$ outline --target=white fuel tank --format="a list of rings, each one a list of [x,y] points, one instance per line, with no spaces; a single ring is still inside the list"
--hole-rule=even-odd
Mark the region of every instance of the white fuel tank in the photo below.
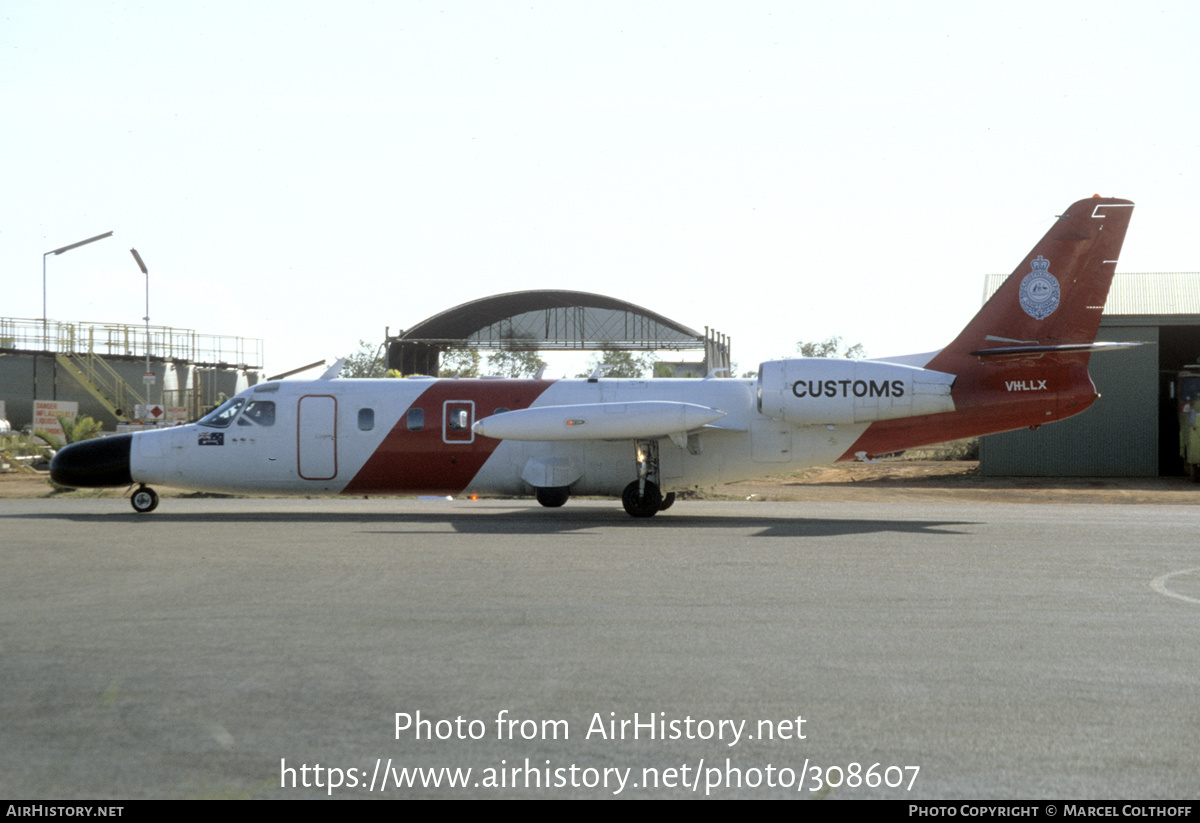
[[[473,428],[477,434],[498,439],[533,441],[555,441],[640,438],[666,436],[695,430],[726,416],[724,411],[691,403],[672,401],[637,401],[624,403],[604,403],[537,407],[506,412],[477,421]]]

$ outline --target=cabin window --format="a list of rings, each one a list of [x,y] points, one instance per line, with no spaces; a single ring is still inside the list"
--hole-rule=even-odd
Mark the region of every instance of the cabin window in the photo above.
[[[250,426],[255,424],[266,427],[272,426],[275,421],[275,401],[252,400],[247,405],[238,421],[238,426]]]
[[[244,397],[234,397],[229,400],[199,420],[198,424],[216,428],[225,428],[229,426],[237,415],[245,401]]]
[[[467,409],[451,410],[449,416],[449,421],[450,429],[456,431],[464,431],[467,429],[469,417]]]
[[[410,408],[407,413],[407,428],[411,431],[421,431],[424,427],[424,416],[423,409],[417,408]]]
[[[359,410],[358,415],[358,428],[363,431],[371,431],[374,427],[374,410],[370,408],[364,408]]]

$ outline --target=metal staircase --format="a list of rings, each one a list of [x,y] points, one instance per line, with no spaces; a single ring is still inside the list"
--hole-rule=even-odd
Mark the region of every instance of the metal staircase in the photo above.
[[[130,422],[135,405],[145,403],[144,399],[102,358],[92,352],[64,354],[56,352],[55,357],[58,363],[69,373],[119,421]]]
[[[0,358],[14,358],[0,361],[0,394],[14,400],[59,399],[55,392],[61,384],[95,416],[123,423],[135,422],[138,405],[150,406],[149,394],[154,396],[166,417],[195,419],[205,407],[220,399],[219,386],[231,388],[239,384],[238,372],[245,374],[262,369],[262,341],[258,339],[199,334],[193,330],[162,326],[143,327],[126,324],[57,321],[35,318],[0,317]],[[137,374],[155,370],[158,390],[136,384]],[[18,387],[12,374],[26,374],[31,369],[33,380]],[[77,383],[90,397],[74,389]],[[28,362],[14,370],[17,361]]]

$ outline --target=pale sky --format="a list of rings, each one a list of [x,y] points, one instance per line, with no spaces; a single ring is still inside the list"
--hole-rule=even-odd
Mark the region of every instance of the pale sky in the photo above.
[[[0,110],[4,117],[0,217],[0,317],[40,318],[42,253],[112,229],[113,237],[48,260],[50,318],[141,324],[145,282],[128,249],[136,246],[151,271],[151,322],[213,334],[263,338],[268,373],[346,354],[456,304],[510,290],[562,288],[601,292],[641,305],[701,330],[706,324],[730,336],[740,370],[794,351],[796,342],[840,335],[876,356],[933,350],[947,343],[979,306],[985,273],[1010,271],[1070,202],[1097,193],[1138,203],[1118,271],[1200,271],[1194,222],[1200,133],[1200,4],[1193,2],[761,2],[209,2],[0,1]]]

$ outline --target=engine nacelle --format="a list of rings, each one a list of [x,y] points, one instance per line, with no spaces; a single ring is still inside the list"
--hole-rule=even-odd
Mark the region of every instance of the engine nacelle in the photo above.
[[[951,389],[955,375],[903,365],[874,361],[853,361],[822,358],[796,358],[761,363],[758,379],[759,410],[762,414],[798,425],[852,424],[955,411]]]

